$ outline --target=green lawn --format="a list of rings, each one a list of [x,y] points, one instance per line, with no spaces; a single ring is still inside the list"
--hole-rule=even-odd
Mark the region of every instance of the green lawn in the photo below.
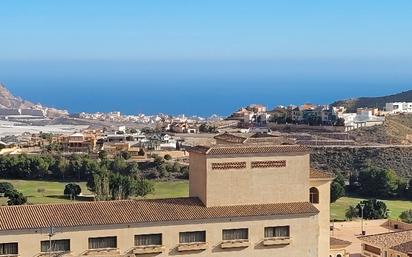
[[[342,220],[346,219],[345,218],[345,212],[347,208],[351,205],[355,206],[363,199],[359,198],[349,197],[343,197],[339,199],[336,202],[331,204],[331,219]],[[388,208],[391,212],[390,217],[395,219],[399,217],[400,213],[405,210],[412,209],[412,201],[398,200],[384,200]]]
[[[170,198],[183,197],[187,197],[188,195],[188,181],[184,180],[180,181],[171,181],[159,182],[155,182],[155,189],[154,194],[150,194],[145,198]]]
[[[32,204],[47,203],[57,203],[70,202],[70,200],[64,198],[63,193],[65,185],[70,182],[56,182],[44,181],[22,180],[0,180],[0,182],[6,181],[12,183],[15,187],[18,190],[28,197],[28,203]],[[168,182],[155,182],[155,190],[154,194],[150,194],[145,198],[158,198],[181,197],[188,196],[188,181],[172,181]],[[90,193],[87,189],[86,182],[75,182],[80,185],[82,189],[82,193],[88,194]],[[7,199],[8,198],[0,197],[0,205],[6,205]]]
[[[70,200],[64,198],[63,193],[65,185],[71,182],[52,182],[48,181],[26,180],[0,180],[0,182],[7,181],[14,185],[14,187],[28,197],[28,203],[34,204],[45,203],[55,203],[70,202]],[[74,182],[81,186],[82,192],[86,194],[90,193],[87,189],[86,182]],[[6,204],[7,198],[0,198],[0,205]]]

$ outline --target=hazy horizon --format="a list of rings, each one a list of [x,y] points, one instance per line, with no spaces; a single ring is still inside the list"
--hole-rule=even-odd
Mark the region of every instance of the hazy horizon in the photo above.
[[[75,112],[84,111],[90,112],[119,110],[125,113],[181,113],[205,115],[216,113],[225,115],[246,104],[257,102],[271,107],[281,104],[299,104],[304,102],[327,103],[350,97],[386,95],[412,89],[412,34],[408,32],[412,26],[410,15],[412,2],[403,0],[395,2],[357,1],[274,1],[264,0],[257,2],[243,0],[173,1],[161,0],[157,1],[63,0],[57,2],[50,0],[37,1],[5,0],[1,2],[0,69],[0,80],[17,95],[32,101]]]

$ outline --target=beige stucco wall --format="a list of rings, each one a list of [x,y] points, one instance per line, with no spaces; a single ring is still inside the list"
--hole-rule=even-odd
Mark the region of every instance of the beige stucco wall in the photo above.
[[[56,228],[57,233],[52,239],[70,239],[72,253],[76,256],[88,249],[88,237],[117,236],[118,247],[122,255],[126,253],[134,246],[134,235],[138,234],[157,233],[163,233],[163,244],[165,247],[165,252],[155,256],[207,256],[230,257],[246,256],[249,257],[257,256],[262,257],[288,257],[295,256],[318,257],[317,248],[313,246],[318,244],[318,238],[319,234],[318,225],[318,216],[296,216],[284,217],[279,216],[273,217],[263,217],[210,220],[206,221],[194,221],[190,224],[184,223],[167,223],[132,225],[102,226],[90,227],[64,228]],[[0,243],[13,242],[19,242],[19,257],[32,257],[40,252],[40,240],[48,240],[46,228],[41,230],[33,230],[6,232],[0,232]],[[179,232],[192,231],[198,231],[200,230],[206,230],[206,240],[208,244],[207,250],[198,252],[177,252],[176,247],[179,243]],[[221,249],[220,244],[222,240],[222,229],[232,229],[235,228],[249,228],[249,234],[250,246],[246,248],[232,249]],[[286,246],[268,247],[261,244],[264,237],[264,227],[273,226],[282,226],[285,225],[290,225],[291,244]]]
[[[208,207],[213,206],[251,204],[281,203],[292,202],[307,202],[309,198],[308,188],[309,188],[309,154],[294,154],[263,155],[265,154],[256,155],[228,156],[207,156],[206,163],[207,167],[206,180],[206,199],[205,203]],[[264,168],[251,168],[251,161],[269,161],[267,160],[281,161],[286,160],[286,167]],[[242,161],[246,162],[246,169],[239,169],[213,170],[212,163],[238,162]]]
[[[337,255],[340,255],[342,257],[349,257],[349,253],[344,249],[331,249],[330,252],[329,257],[340,257]]]
[[[206,189],[207,185],[206,170],[206,156],[202,154],[194,153],[190,153],[189,172],[189,195],[193,197],[198,197],[204,204],[206,201]]]
[[[319,246],[319,250],[320,256],[328,256],[329,251],[330,247],[330,188],[331,180],[320,179],[316,180],[317,179],[310,179],[310,187],[316,187],[319,191],[319,203],[313,205],[320,211],[319,216],[319,227],[320,231]]]

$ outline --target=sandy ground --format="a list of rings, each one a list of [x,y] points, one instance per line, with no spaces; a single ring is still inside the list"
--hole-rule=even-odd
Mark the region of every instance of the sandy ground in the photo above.
[[[352,243],[347,249],[350,254],[350,257],[359,257],[361,250],[361,241],[356,237],[361,235],[361,220],[355,220],[357,221],[331,223],[331,225],[334,225],[334,229],[331,233],[331,236],[337,238],[352,242]],[[382,233],[393,231],[385,225],[386,220],[367,220],[369,221],[364,220],[364,229],[367,235]]]

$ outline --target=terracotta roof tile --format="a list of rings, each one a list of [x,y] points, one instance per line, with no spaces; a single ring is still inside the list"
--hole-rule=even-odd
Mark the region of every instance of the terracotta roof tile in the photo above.
[[[222,140],[227,142],[230,143],[244,143],[247,138],[240,136],[234,135],[226,132],[222,134],[220,134],[214,137],[214,139]]]
[[[399,252],[406,253],[412,253],[412,238],[410,238],[410,241],[400,244],[391,248],[392,249]]]
[[[333,179],[334,176],[331,174],[326,172],[313,169],[311,169],[310,172],[310,178],[313,179]]]
[[[196,146],[187,150],[190,152],[195,152],[210,155],[216,155],[237,154],[248,154],[271,153],[287,153],[294,152],[292,153],[301,152],[308,153],[308,148],[298,145],[283,145],[261,144],[232,144],[228,145],[216,145],[208,147],[202,146]]]
[[[360,240],[366,243],[369,243],[375,246],[393,249],[400,252],[407,253],[412,250],[412,230],[405,230],[407,231],[393,232],[385,233],[373,235],[359,237]]]
[[[344,240],[332,237],[330,237],[330,248],[333,249],[340,248],[344,248],[352,244],[351,242]]]
[[[59,204],[35,205],[11,206],[0,207],[0,231],[5,230],[12,230],[42,228],[46,228],[51,226],[60,227],[67,227],[97,225],[124,224],[129,224],[153,222],[182,221],[199,220],[219,218],[265,216],[300,214],[313,215],[319,212],[312,204],[307,202],[264,204],[231,206],[215,207],[205,207],[199,198],[187,198],[164,199],[150,200],[132,200],[91,202],[83,203]]]

